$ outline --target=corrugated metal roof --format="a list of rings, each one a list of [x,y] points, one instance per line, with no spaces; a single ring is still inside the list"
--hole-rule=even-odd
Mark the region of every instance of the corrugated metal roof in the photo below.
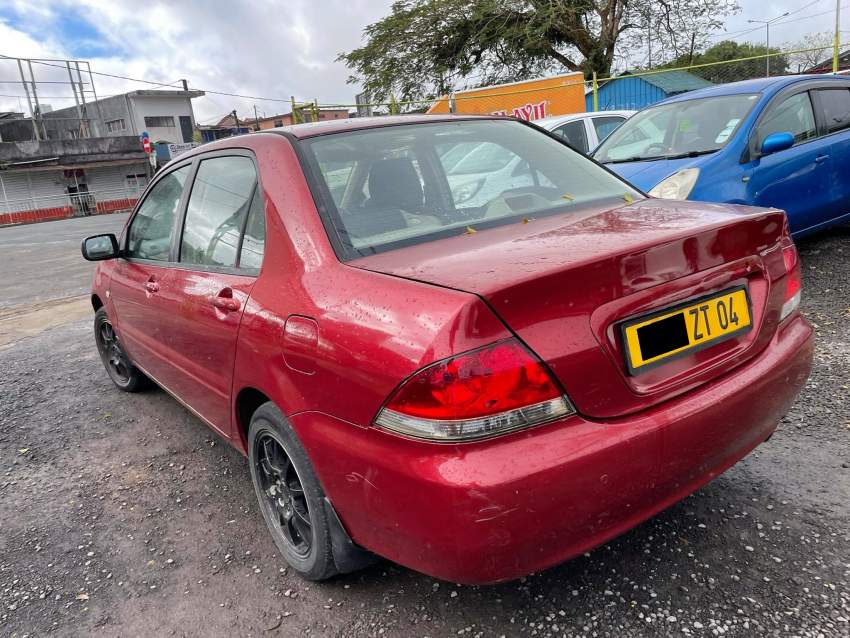
[[[686,71],[676,70],[673,70],[640,76],[643,80],[659,88],[668,95],[674,95],[680,93],[712,86],[712,83],[706,80]]]

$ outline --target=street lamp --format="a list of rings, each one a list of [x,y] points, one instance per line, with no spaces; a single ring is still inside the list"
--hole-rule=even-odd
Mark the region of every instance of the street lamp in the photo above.
[[[766,76],[770,77],[770,45],[769,28],[772,23],[789,15],[791,12],[786,12],[781,15],[766,21],[764,20],[757,20],[749,19],[747,23],[753,23],[764,24],[766,28],[766,47],[767,51],[766,62]]]

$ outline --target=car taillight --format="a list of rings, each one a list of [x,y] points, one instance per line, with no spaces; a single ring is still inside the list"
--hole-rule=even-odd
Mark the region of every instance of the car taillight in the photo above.
[[[789,244],[783,247],[783,257],[786,273],[784,302],[780,314],[780,321],[788,317],[799,307],[801,295],[801,272],[798,254],[794,244]]]
[[[417,372],[397,389],[375,418],[375,425],[404,435],[432,440],[453,441],[486,437],[529,426],[572,414],[572,405],[559,389],[543,365],[515,339],[509,339],[435,363]]]

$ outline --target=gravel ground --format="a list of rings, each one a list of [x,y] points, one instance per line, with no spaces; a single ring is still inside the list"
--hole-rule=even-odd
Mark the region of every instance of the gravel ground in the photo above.
[[[126,396],[111,385],[95,353],[89,317],[48,325],[38,336],[12,335],[0,349],[0,589],[0,636],[80,635],[405,636],[850,636],[850,327],[850,227],[800,243],[804,266],[804,311],[817,328],[816,366],[803,394],[771,440],[704,489],[618,539],[576,560],[516,582],[494,587],[469,587],[440,582],[387,562],[322,584],[308,584],[292,574],[275,550],[256,505],[245,460],[161,390]],[[55,281],[32,250],[32,279]]]

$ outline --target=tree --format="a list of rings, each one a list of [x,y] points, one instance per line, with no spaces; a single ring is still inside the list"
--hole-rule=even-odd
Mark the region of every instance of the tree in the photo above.
[[[766,58],[756,56],[766,56],[768,52],[766,46],[749,43],[739,43],[732,41],[721,41],[700,54],[692,55],[682,55],[664,67],[671,68],[726,62],[729,64],[715,64],[703,67],[698,66],[689,70],[694,74],[714,83],[722,83],[764,77],[766,72]],[[771,57],[770,61],[771,75],[780,75],[789,73],[787,56],[778,49],[770,47]]]
[[[828,32],[822,32],[808,34],[799,41],[788,46],[794,53],[789,54],[789,64],[792,71],[797,73],[804,72],[822,62],[831,58],[834,35]]]
[[[404,102],[439,95],[460,88],[524,79],[549,72],[583,71],[587,77],[594,71],[603,76],[610,73],[618,48],[638,46],[650,37],[668,59],[702,46],[708,33],[722,26],[724,17],[738,10],[736,0],[396,0],[389,15],[364,29],[365,45],[339,56],[354,72],[348,81],[360,83],[372,98],[380,101],[394,93]]]

